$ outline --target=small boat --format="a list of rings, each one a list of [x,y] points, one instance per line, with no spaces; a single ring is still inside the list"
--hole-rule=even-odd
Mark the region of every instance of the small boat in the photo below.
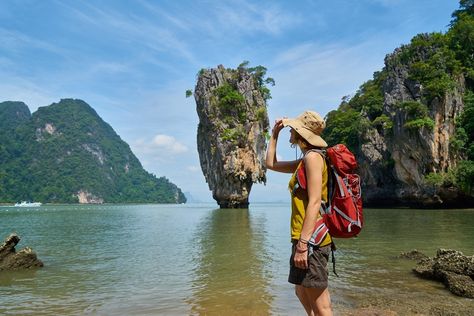
[[[13,206],[18,207],[38,207],[42,205],[42,203],[40,202],[30,202],[22,201],[21,203],[17,203]]]

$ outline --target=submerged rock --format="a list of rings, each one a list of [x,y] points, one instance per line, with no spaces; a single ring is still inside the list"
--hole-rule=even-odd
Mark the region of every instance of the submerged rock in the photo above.
[[[214,198],[221,208],[248,208],[248,199],[253,183],[266,181],[264,161],[266,148],[266,136],[269,130],[269,124],[266,106],[266,100],[269,96],[269,90],[264,85],[268,80],[263,81],[262,77],[265,73],[265,68],[256,67],[257,73],[241,65],[236,69],[227,69],[220,65],[216,68],[200,70],[194,94],[199,121],[197,139],[197,144],[201,168]]]
[[[43,267],[43,262],[37,258],[36,252],[33,252],[31,248],[27,247],[23,249],[16,253],[15,247],[18,243],[20,241],[20,237],[13,232],[11,235],[7,237],[3,244],[0,247],[0,271],[5,270],[12,270],[27,269],[35,267]]]
[[[419,260],[427,258],[429,256],[427,256],[421,252],[415,249],[412,250],[408,252],[404,252],[399,255],[399,258],[402,258],[412,260]]]
[[[444,283],[447,288],[454,294],[465,297],[474,298],[474,256],[465,256],[462,252],[448,249],[439,249],[435,258],[426,258],[421,260],[413,270],[417,276],[422,278],[436,280]]]

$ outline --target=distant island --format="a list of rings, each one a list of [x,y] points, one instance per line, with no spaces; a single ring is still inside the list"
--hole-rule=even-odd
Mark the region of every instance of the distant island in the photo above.
[[[20,201],[38,201],[44,203],[185,203],[186,199],[181,189],[164,177],[159,178],[143,169],[141,164],[128,145],[116,133],[111,126],[102,120],[91,106],[82,100],[72,99],[62,99],[61,101],[38,109],[35,113],[31,114],[27,105],[22,102],[9,101],[0,103],[0,203],[12,203]]]

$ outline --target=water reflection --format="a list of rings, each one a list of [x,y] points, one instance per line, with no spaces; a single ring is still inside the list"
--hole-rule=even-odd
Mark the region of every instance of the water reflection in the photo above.
[[[200,222],[196,231],[196,250],[193,257],[196,263],[192,285],[193,296],[189,301],[192,314],[218,314],[223,315],[236,314],[257,315],[269,314],[273,299],[268,289],[271,277],[265,267],[265,263],[268,259],[268,255],[264,246],[264,223],[257,218],[250,216],[248,209],[216,209]]]

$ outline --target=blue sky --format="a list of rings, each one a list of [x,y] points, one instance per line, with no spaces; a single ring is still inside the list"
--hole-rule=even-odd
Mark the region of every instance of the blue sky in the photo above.
[[[250,61],[250,66],[263,65],[268,69],[267,74],[276,81],[268,106],[270,121],[282,116],[292,117],[309,108],[324,114],[336,108],[343,96],[353,94],[362,83],[372,77],[373,72],[381,69],[386,55],[418,33],[447,30],[452,12],[459,7],[457,0],[421,0],[245,1],[157,1],[147,0],[125,1],[110,0],[100,1],[7,0],[0,3],[0,101],[11,100],[24,101],[32,111],[65,98],[79,98],[90,104],[130,146],[147,170],[159,176],[165,176],[201,201],[212,201],[212,197],[201,171],[196,147],[197,117],[194,98],[185,98],[185,89],[194,89],[197,72],[202,68],[216,67],[219,63],[233,69],[245,60]],[[267,185],[255,184],[251,193],[251,201],[286,201],[288,175],[280,175],[269,172]],[[293,159],[296,153],[289,148],[286,138],[290,134],[283,130],[279,148],[281,159]]]

